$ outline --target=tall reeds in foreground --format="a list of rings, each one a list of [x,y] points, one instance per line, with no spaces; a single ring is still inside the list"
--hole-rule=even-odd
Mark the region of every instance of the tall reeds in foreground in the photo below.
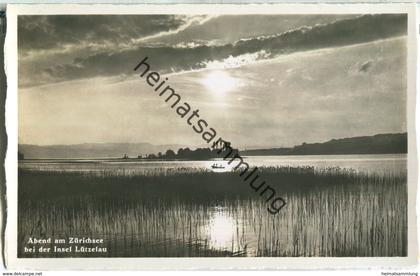
[[[281,192],[288,204],[276,216],[268,213],[266,203],[233,172],[215,173],[203,170],[185,169],[160,174],[134,175],[105,172],[43,172],[19,170],[19,216],[18,229],[20,257],[119,256],[139,257],[180,256],[397,256],[407,255],[407,199],[406,178],[404,174],[371,174],[333,168],[317,170],[311,167],[296,168],[288,167],[260,168],[267,182]],[[66,255],[55,253],[41,255],[24,253],[22,249],[28,237],[53,237],[57,238],[78,237],[104,238],[108,253],[73,253]]]

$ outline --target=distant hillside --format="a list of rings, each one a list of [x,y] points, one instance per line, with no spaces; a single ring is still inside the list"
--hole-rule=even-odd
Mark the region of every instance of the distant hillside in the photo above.
[[[246,150],[240,151],[240,154],[245,156],[248,155],[248,156],[255,155],[261,156],[268,155],[284,155],[288,153],[291,149],[292,148],[271,148],[269,149],[258,149]]]
[[[327,142],[321,143],[304,143],[300,145],[289,148],[259,149],[253,150],[247,150],[241,151],[241,155],[247,156],[258,155],[319,155],[342,154],[380,154],[403,153],[407,153],[407,133],[400,133],[396,134],[380,134],[372,136],[366,136],[338,139],[333,139]]]
[[[137,157],[138,155],[155,154],[159,152],[165,153],[167,149],[171,149],[175,150],[184,146],[181,145],[155,145],[147,143],[84,143],[86,144],[64,145],[53,145],[45,146],[29,145],[23,144],[18,146],[20,153],[23,153],[25,159],[47,159],[52,158],[57,159],[62,158],[64,159],[71,158],[75,159],[80,158],[112,158],[123,157],[124,153],[131,157]]]
[[[372,136],[368,136],[337,139],[333,139],[324,143],[306,143],[290,148],[278,148],[245,150],[239,153],[244,156],[263,155],[301,155],[334,154],[374,154],[397,153],[407,153],[407,133],[400,134],[380,134]],[[57,159],[100,158],[121,158],[126,154],[130,157],[136,157],[140,155],[152,154],[165,153],[169,148],[176,152],[180,148],[185,148],[185,145],[155,145],[147,143],[84,143],[86,144],[40,146],[23,144],[19,146],[19,153],[23,154],[25,159]]]

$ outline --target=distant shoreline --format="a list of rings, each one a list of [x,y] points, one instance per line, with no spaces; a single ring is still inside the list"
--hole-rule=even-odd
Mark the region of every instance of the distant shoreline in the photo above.
[[[94,144],[42,146],[20,144],[19,147],[20,159],[29,160],[55,160],[59,159],[74,160],[109,160],[125,162],[135,160],[156,161],[187,160],[210,160],[214,157],[220,157],[209,148],[197,148],[193,151],[187,147],[183,147],[176,149],[177,145],[164,145],[160,146],[140,144]],[[407,153],[407,133],[389,133],[387,134],[379,134],[371,136],[363,136],[330,140],[322,143],[305,143],[292,147],[239,150],[240,156],[285,156],[318,155],[340,155],[363,154],[400,154]],[[161,155],[157,154],[161,151]]]
[[[162,162],[185,161],[223,161],[223,158],[201,159],[146,159],[130,158],[126,159],[120,158],[37,158],[37,159],[33,158],[31,159],[17,160],[22,163],[26,162],[31,163],[29,162],[46,161],[57,162],[59,161],[69,163],[95,163],[103,161],[106,162],[124,162],[128,163],[135,162]],[[241,156],[245,159],[249,157],[259,156],[263,157],[268,156],[272,157],[273,156],[283,156],[287,157],[300,156],[331,156],[335,155],[338,156],[361,155],[405,155],[408,153],[361,153],[359,154],[307,154],[285,155],[255,155]]]

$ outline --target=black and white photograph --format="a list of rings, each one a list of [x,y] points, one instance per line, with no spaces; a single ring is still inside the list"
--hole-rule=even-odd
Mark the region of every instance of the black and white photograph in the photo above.
[[[243,259],[334,257],[386,257],[405,258],[409,256],[409,141],[412,129],[409,122],[409,65],[408,14],[403,12],[300,12],[226,13],[220,12],[159,12],[135,14],[19,14],[16,18],[17,68],[17,143],[16,147],[17,181],[16,259],[113,258],[194,258],[235,257]]]

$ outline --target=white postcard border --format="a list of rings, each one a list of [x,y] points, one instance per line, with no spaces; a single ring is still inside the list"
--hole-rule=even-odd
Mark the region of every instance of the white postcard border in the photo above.
[[[65,4],[55,5],[48,4],[44,5],[7,5],[7,31],[5,47],[5,68],[7,76],[6,123],[8,139],[8,146],[5,164],[7,192],[7,219],[5,244],[6,248],[6,265],[8,269],[55,270],[78,269],[101,270],[127,270],[140,269],[144,270],[183,269],[305,269],[340,268],[352,269],[359,268],[392,268],[414,266],[417,262],[418,249],[417,244],[416,202],[417,186],[417,158],[415,129],[417,38],[416,5],[412,4],[242,4],[238,5],[226,4],[211,4],[119,5],[69,5]],[[408,257],[327,257],[323,258],[315,257],[282,257],[206,258],[53,258],[17,258],[17,171],[18,131],[17,81],[18,77],[17,62],[17,16],[32,14],[189,14],[201,14],[209,14],[338,14],[385,13],[406,13],[408,17],[407,44],[407,62],[408,66],[407,77],[407,121],[408,143]]]

